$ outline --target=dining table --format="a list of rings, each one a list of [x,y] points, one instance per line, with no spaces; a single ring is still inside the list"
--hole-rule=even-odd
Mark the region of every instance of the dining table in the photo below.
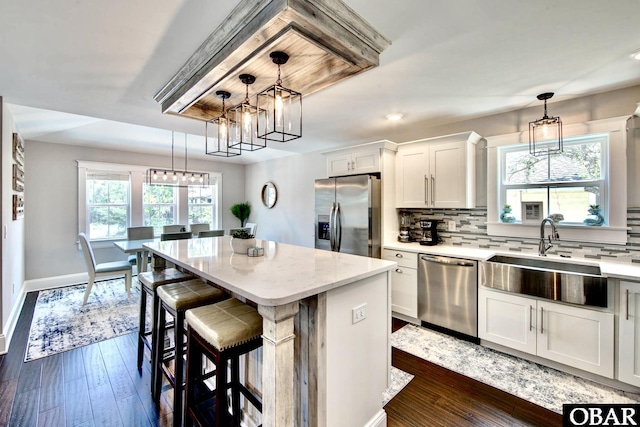
[[[150,238],[152,239],[129,240],[119,241],[115,241],[114,245],[127,254],[135,253],[136,257],[136,265],[139,272],[143,272],[147,271],[148,249],[144,247],[145,244],[152,243],[161,240],[158,238]]]

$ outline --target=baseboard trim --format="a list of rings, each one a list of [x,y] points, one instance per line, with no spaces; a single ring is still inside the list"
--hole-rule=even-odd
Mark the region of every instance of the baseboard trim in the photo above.
[[[88,274],[86,273],[80,273],[36,279],[25,281],[25,286],[26,292],[41,291],[41,290],[58,288],[72,285],[86,283],[88,280]]]
[[[366,423],[364,427],[386,427],[387,425],[387,415],[384,409],[381,409],[373,418]]]
[[[17,325],[17,322],[26,297],[25,283],[19,291],[16,301],[12,308],[10,313],[2,335],[0,335],[0,354],[3,354],[7,353],[14,332]]]

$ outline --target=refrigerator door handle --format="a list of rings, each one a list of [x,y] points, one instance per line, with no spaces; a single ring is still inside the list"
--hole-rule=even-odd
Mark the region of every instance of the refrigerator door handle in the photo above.
[[[329,234],[330,250],[334,251],[335,249],[335,224],[334,220],[335,210],[336,205],[332,201],[331,208],[329,218]]]
[[[340,204],[338,201],[336,204],[334,226],[335,224],[335,240],[336,244],[335,251],[340,251],[341,245],[342,232],[341,217],[341,213]]]

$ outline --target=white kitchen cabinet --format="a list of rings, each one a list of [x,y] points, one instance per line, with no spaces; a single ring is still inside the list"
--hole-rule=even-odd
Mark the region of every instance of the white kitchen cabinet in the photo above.
[[[327,155],[327,172],[329,177],[380,172],[380,150],[375,148],[362,151],[343,152]]]
[[[535,314],[536,306],[536,300],[518,295],[489,290],[483,287],[479,287],[478,296],[478,332],[479,338],[485,340],[524,352],[536,355],[536,318]]]
[[[614,378],[614,315],[610,313],[521,296],[479,287],[479,338],[570,366],[610,378]]]
[[[465,133],[427,139],[400,144],[396,157],[396,208],[470,208],[475,207],[475,144],[480,140],[480,136],[474,132]]]
[[[618,380],[636,386],[640,386],[640,283],[624,281],[620,281],[620,303],[618,339]]]
[[[398,313],[417,319],[418,302],[417,289],[418,285],[417,278],[417,255],[416,253],[383,249],[382,259],[394,261],[399,264],[392,272],[392,311]]]

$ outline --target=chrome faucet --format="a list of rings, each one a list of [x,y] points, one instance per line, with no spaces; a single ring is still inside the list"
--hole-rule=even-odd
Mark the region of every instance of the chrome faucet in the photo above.
[[[553,219],[549,217],[542,219],[540,226],[539,256],[546,256],[549,249],[553,246],[551,242],[553,240],[559,240],[559,235]],[[544,236],[545,225],[547,222],[551,225],[552,233],[548,237],[548,243],[546,243]]]

